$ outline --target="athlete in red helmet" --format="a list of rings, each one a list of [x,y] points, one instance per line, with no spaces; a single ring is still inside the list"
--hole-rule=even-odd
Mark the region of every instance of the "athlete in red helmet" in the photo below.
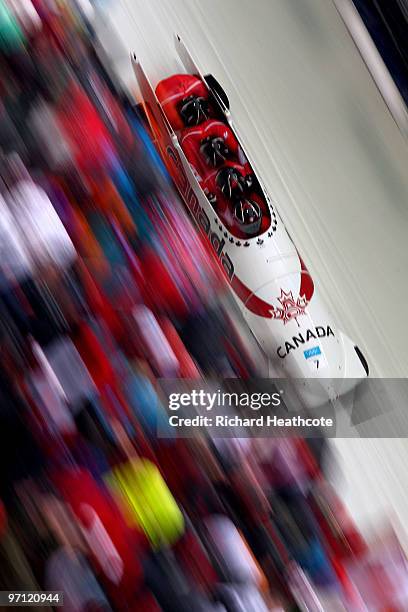
[[[156,95],[171,125],[174,130],[180,130],[184,128],[198,125],[209,118],[211,114],[210,110],[209,93],[205,84],[197,77],[190,75],[185,75],[181,74],[170,77],[161,81],[156,88]]]

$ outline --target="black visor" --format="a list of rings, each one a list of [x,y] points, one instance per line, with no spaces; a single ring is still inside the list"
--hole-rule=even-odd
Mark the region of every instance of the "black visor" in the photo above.
[[[179,112],[182,119],[186,126],[193,126],[198,125],[209,118],[209,105],[207,100],[202,97],[191,96],[182,100],[179,107]]]
[[[248,199],[241,199],[236,205],[234,211],[234,217],[240,229],[247,234],[250,235],[256,234],[259,230],[261,225],[262,217],[260,206],[255,201]]]
[[[246,179],[236,168],[223,168],[217,175],[216,181],[224,196],[230,199],[242,198],[248,188]]]
[[[201,154],[204,158],[206,163],[212,167],[216,167],[222,164],[228,157],[230,153],[227,145],[222,137],[208,137],[201,142],[200,151]]]

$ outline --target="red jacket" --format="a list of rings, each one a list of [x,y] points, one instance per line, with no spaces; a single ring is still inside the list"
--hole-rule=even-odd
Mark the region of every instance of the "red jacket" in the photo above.
[[[142,533],[128,527],[119,509],[106,491],[100,486],[96,482],[87,470],[70,468],[59,471],[54,477],[54,482],[65,500],[70,506],[78,522],[90,550],[91,558],[95,567],[102,575],[109,591],[113,594],[117,593],[125,598],[134,596],[143,583],[143,572],[140,560],[147,549],[148,545],[145,537]]]

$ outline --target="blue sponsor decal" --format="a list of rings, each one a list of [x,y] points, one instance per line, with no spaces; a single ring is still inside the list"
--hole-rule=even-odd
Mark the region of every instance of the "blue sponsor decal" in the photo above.
[[[310,349],[304,351],[305,360],[315,356],[320,355],[321,355],[321,350],[319,346],[317,346]]]

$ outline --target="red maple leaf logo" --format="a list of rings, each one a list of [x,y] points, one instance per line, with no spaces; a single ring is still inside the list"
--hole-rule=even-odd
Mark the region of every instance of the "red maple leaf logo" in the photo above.
[[[307,306],[307,301],[304,295],[295,300],[292,291],[287,293],[281,288],[281,295],[278,300],[282,306],[274,309],[273,314],[273,318],[282,320],[285,325],[294,319],[299,326],[297,319],[298,317],[306,314],[305,310]]]

